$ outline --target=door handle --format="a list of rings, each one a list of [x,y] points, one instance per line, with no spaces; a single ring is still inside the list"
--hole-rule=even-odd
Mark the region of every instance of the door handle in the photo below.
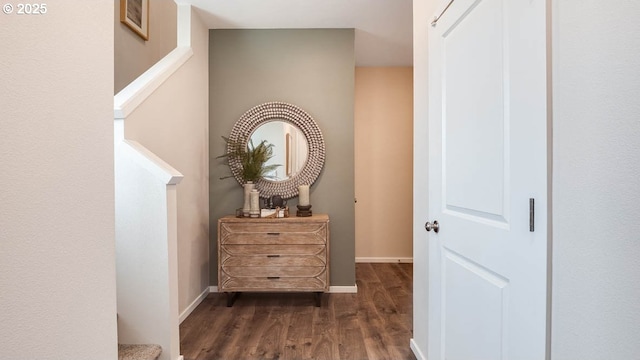
[[[440,232],[439,231],[439,225],[438,221],[434,221],[433,223],[429,222],[426,222],[425,227],[426,231],[428,231],[428,232],[432,230],[436,233]]]

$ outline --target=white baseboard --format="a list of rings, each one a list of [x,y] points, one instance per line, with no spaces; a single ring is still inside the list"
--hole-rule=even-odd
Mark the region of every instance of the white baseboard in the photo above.
[[[329,293],[357,293],[357,285],[352,285],[354,286],[330,286]]]
[[[210,288],[206,288],[179,316],[179,323],[181,324],[195,309],[207,296],[210,292]]]
[[[425,360],[427,359],[419,348],[417,344],[415,342],[413,338],[411,338],[410,341],[410,347],[415,356],[417,360]]]
[[[413,257],[356,257],[355,260],[356,263],[413,263]]]
[[[209,288],[209,292],[212,293],[217,293],[218,291],[218,287],[216,286],[210,286]]]
[[[184,356],[182,355],[181,355],[175,360],[184,360]]]

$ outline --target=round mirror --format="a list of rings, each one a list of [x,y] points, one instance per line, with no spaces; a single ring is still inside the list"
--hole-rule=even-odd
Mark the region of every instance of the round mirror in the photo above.
[[[267,180],[274,181],[279,181],[291,179],[301,171],[306,163],[308,155],[308,145],[305,137],[301,130],[296,126],[283,120],[273,120],[265,123],[256,128],[250,138],[255,145],[265,141],[273,145],[273,157],[264,165],[277,165],[276,168],[265,176]]]
[[[247,145],[251,140],[255,145],[266,139],[273,146],[274,156],[267,164],[275,164],[280,165],[268,177],[257,181],[255,187],[260,193],[260,197],[270,197],[274,195],[279,195],[286,199],[298,196],[298,185],[312,185],[320,174],[325,160],[325,146],[321,131],[311,116],[303,110],[294,105],[281,102],[269,102],[254,107],[243,114],[234,126],[229,137],[227,153],[233,152],[232,144],[242,143]],[[242,175],[242,165],[236,158],[230,157],[229,164],[232,174],[240,184],[245,184]]]

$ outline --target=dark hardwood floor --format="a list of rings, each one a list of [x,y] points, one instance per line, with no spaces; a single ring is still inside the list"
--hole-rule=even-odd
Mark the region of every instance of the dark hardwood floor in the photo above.
[[[209,359],[241,360],[258,359],[332,359],[355,360],[375,359],[396,360],[416,360],[409,347],[409,341],[412,336],[412,264],[380,264],[358,263],[356,269],[357,294],[324,293],[321,307],[315,307],[313,294],[306,293],[244,293],[238,297],[233,307],[226,307],[226,296],[222,294],[210,294],[180,326],[181,340],[181,352],[186,360]]]

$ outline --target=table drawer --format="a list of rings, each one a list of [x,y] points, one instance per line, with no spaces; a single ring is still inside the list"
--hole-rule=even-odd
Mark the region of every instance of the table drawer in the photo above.
[[[312,245],[272,245],[268,244],[264,245],[258,244],[259,245],[243,244],[228,244],[221,246],[221,251],[233,256],[270,255],[308,256],[321,255],[326,254],[326,246],[322,244]]]
[[[285,245],[296,244],[322,244],[326,243],[326,237],[320,232],[294,232],[272,231],[270,232],[259,233],[249,232],[221,232],[221,244],[280,244]]]
[[[257,278],[261,277],[265,277],[269,278],[274,277],[284,278],[301,277],[310,278],[322,276],[324,274],[325,270],[324,266],[309,267],[307,266],[289,266],[285,267],[273,266],[223,266],[222,269],[225,274],[231,277],[253,277]]]
[[[221,231],[229,233],[272,233],[276,232],[281,233],[314,233],[318,232],[322,233],[326,232],[326,223],[322,222],[298,222],[276,223],[253,222],[249,221],[247,222],[233,222],[223,223],[221,226]]]
[[[259,277],[230,277],[223,274],[221,277],[220,291],[230,292],[237,291],[328,291],[328,284],[325,277],[308,278],[296,277],[298,278],[284,277],[277,278]]]
[[[320,254],[316,255],[293,256],[271,255],[236,256],[232,256],[225,252],[222,253],[220,257],[221,266],[278,266],[285,267],[292,266],[296,267],[303,266],[326,266],[326,258],[324,255],[324,250]]]

